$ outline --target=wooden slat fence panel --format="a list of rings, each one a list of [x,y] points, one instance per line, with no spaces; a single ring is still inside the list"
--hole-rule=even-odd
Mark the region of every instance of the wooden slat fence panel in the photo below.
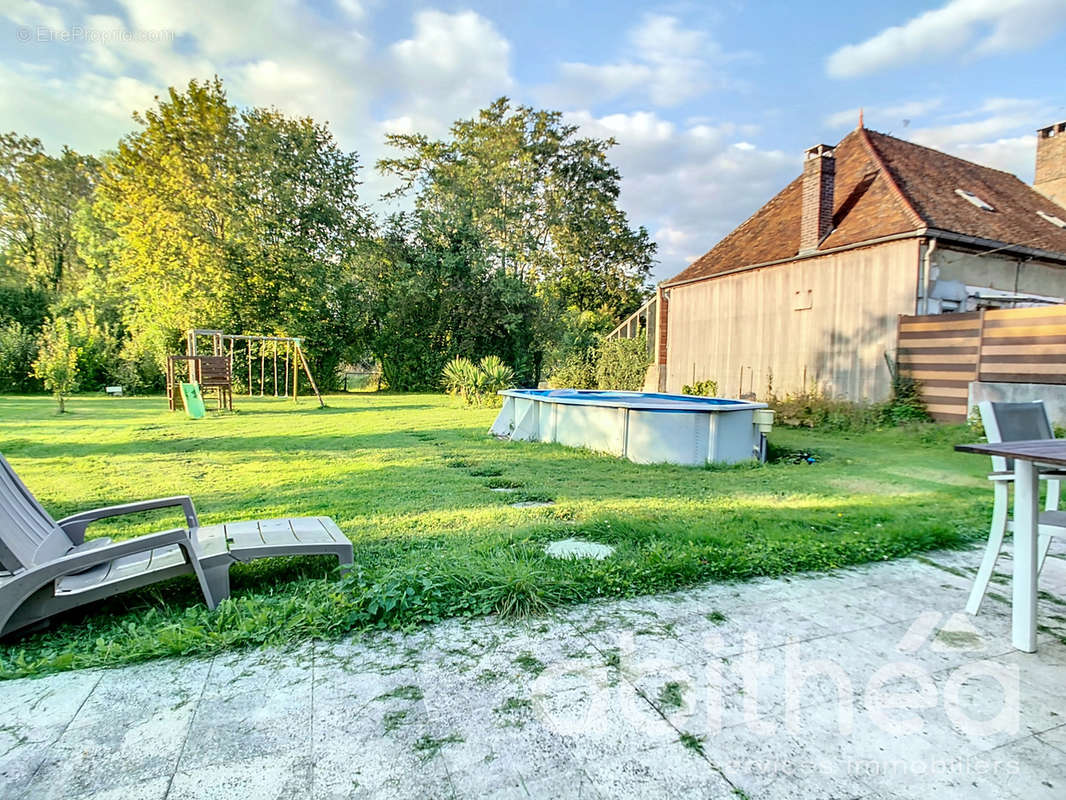
[[[897,353],[901,371],[919,382],[920,391],[930,413],[938,422],[964,422],[967,417],[968,390],[970,382],[977,379],[979,357],[982,340],[982,312],[945,315],[903,316],[899,321]]]
[[[1030,308],[989,310],[960,314],[900,317],[897,355],[902,372],[919,381],[922,395],[932,416],[939,421],[960,422],[966,420],[969,382],[976,380],[990,382],[1066,384],[1066,306],[1045,306]]]
[[[1032,308],[991,310],[985,312],[983,335],[980,354],[979,379],[983,381],[1002,382],[1066,384],[1066,306]]]

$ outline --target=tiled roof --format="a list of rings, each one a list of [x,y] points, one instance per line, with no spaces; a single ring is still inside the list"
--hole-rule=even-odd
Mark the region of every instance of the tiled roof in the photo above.
[[[820,245],[820,251],[894,235],[929,228],[1005,243],[1062,253],[1066,259],[1066,231],[1039,217],[1038,210],[1066,218],[1066,211],[1011,174],[980,165],[874,131],[859,128],[845,136],[835,149],[836,165],[833,229]],[[753,265],[793,258],[799,251],[802,183],[801,175],[703,256],[665,284],[703,278]],[[983,211],[956,193],[956,188],[972,192],[993,206],[994,211]]]

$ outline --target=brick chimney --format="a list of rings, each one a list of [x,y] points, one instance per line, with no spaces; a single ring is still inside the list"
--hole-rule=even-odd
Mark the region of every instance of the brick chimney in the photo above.
[[[1036,166],[1034,184],[1034,189],[1066,208],[1066,121],[1037,130]]]
[[[832,227],[835,174],[835,158],[833,146],[821,144],[808,149],[805,154],[802,194],[802,211],[799,254],[804,254],[816,251],[821,241],[830,231]]]

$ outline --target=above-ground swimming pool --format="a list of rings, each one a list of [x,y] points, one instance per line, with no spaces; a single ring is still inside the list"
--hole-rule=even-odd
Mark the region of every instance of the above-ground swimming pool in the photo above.
[[[505,403],[489,432],[513,440],[552,442],[613,454],[638,463],[669,463],[695,466],[710,463],[734,463],[754,459],[765,460],[765,434],[772,424],[772,413],[761,403],[682,395],[617,391],[558,389],[516,389],[501,391]]]

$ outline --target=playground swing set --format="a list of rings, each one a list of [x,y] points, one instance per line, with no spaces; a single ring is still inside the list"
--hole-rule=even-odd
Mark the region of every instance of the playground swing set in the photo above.
[[[203,395],[213,393],[217,395],[217,410],[232,410],[235,359],[245,361],[248,396],[255,395],[254,365],[259,362],[258,391],[260,397],[268,396],[271,388],[274,397],[291,397],[295,403],[298,399],[299,380],[301,368],[320,404],[324,404],[302,349],[302,338],[229,334],[218,330],[192,329],[186,333],[186,354],[168,356],[166,375],[168,401],[171,412],[182,406],[192,418],[201,418],[206,412]],[[201,351],[199,345],[202,338],[210,341],[210,354]],[[283,359],[280,376],[279,363]],[[267,377],[272,370],[272,380]]]

